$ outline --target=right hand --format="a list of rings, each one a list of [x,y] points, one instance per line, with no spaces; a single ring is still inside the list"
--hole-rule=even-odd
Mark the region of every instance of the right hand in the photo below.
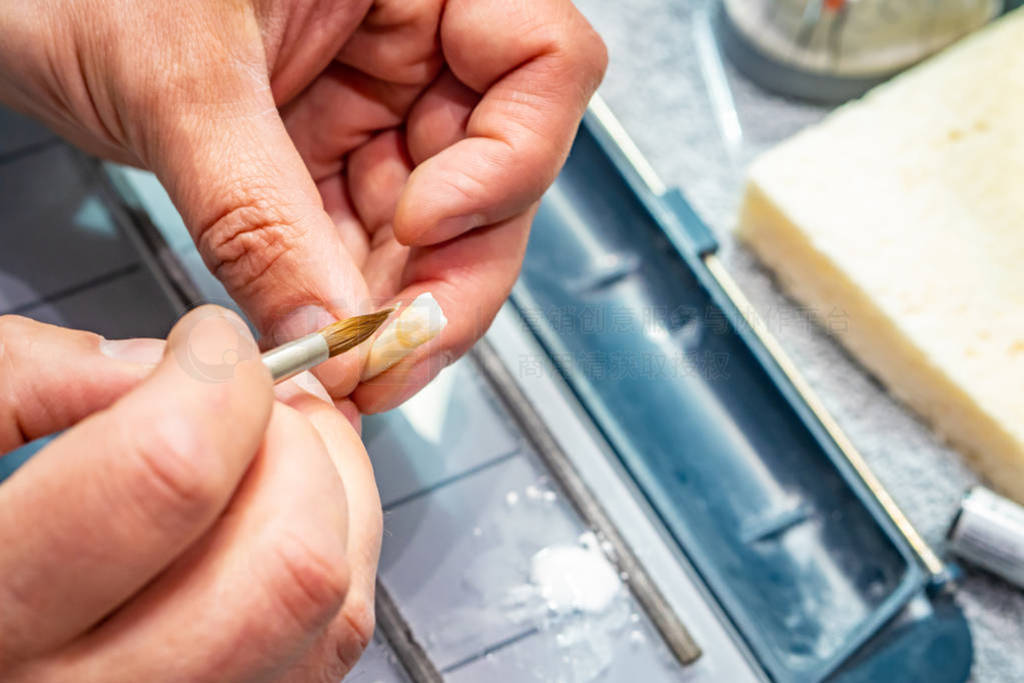
[[[183,317],[165,343],[153,339],[111,343],[89,333],[68,331],[16,317],[0,317],[0,454],[46,434],[67,430],[0,486],[0,678],[6,681],[336,681],[353,666],[373,632],[373,592],[381,529],[381,511],[370,464],[354,427],[327,401],[294,385],[275,392],[245,324],[230,312],[206,306]]]

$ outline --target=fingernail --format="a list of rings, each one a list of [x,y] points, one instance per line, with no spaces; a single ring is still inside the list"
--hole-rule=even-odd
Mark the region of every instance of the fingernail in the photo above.
[[[427,241],[434,243],[446,241],[485,224],[486,218],[481,214],[467,214],[447,218],[440,220],[433,229],[427,231],[419,242],[421,244]]]
[[[103,339],[99,345],[99,350],[104,356],[116,360],[145,365],[156,365],[161,361],[166,346],[164,340],[152,339],[137,339],[111,340]]]
[[[272,328],[269,336],[272,343],[276,345],[285,343],[321,329],[330,324],[337,321],[337,317],[330,313],[321,306],[309,305],[295,310],[284,318]]]
[[[313,396],[327,403],[332,404],[333,400],[327,391],[311,372],[305,371],[293,377],[286,383],[278,387],[279,389],[284,388],[289,388],[288,385],[292,385],[290,388],[295,391],[299,391]]]

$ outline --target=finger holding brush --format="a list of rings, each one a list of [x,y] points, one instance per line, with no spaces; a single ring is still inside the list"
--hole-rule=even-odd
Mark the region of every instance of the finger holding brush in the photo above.
[[[286,380],[302,372],[313,368],[328,360],[354,348],[371,337],[387,319],[394,309],[389,308],[373,313],[354,317],[333,323],[318,331],[307,335],[266,352],[262,356],[262,361],[270,371],[275,383]]]
[[[1,318],[0,422],[18,432],[7,431],[0,453],[40,434],[66,430],[0,487],[0,605],[0,678],[6,681],[273,680],[300,662],[314,670],[345,673],[372,632],[372,590],[380,532],[380,508],[369,462],[355,430],[336,410],[309,396],[274,402],[272,378],[246,326],[230,312],[206,306],[183,317],[166,342],[105,342],[95,335],[67,331],[22,319]]]
[[[371,337],[393,312],[393,307],[333,323],[322,329],[264,353],[259,359],[269,372],[274,383],[281,383],[357,347]],[[240,350],[248,347],[244,340],[251,336],[245,323],[234,314],[225,317],[221,308],[207,306],[196,310],[183,318],[176,327],[180,335],[187,339],[198,329],[212,320],[236,322],[223,329],[233,340],[236,348],[226,351],[223,357],[210,360],[201,358],[190,343],[177,346],[173,351],[180,365],[189,373],[201,380],[214,384],[229,380],[234,376],[235,368],[241,362],[254,359],[245,356]],[[44,433],[39,435],[37,441],[27,444],[18,444],[19,448],[11,452],[0,462],[0,482],[7,478],[30,457],[46,446],[53,437]],[[161,345],[160,340],[126,340],[105,343],[107,347],[135,348],[141,345]],[[358,410],[347,409],[334,403],[357,429],[359,423]],[[23,319],[24,323],[7,324],[16,327],[20,324],[31,326],[37,323]],[[3,439],[3,427],[0,423],[0,447]],[[26,432],[17,425],[20,434]]]

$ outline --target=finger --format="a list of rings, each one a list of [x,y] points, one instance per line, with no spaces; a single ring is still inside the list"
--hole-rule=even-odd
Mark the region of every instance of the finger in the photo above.
[[[474,104],[480,97],[460,83],[448,72],[444,72],[417,101],[409,115],[407,138],[397,131],[386,131],[352,153],[350,162],[349,187],[359,209],[358,216],[373,236],[372,247],[365,256],[363,266],[364,279],[374,300],[389,300],[400,292],[410,249],[395,240],[392,224],[396,204],[412,169],[413,162],[419,162],[465,137],[465,123]]]
[[[358,433],[335,407],[308,396],[295,398],[291,405],[305,416],[321,438],[332,463],[345,487],[348,504],[348,521],[347,554],[351,575],[350,591],[357,590],[372,597],[372,590],[375,580],[375,570],[379,555],[381,531],[381,505],[371,462]]]
[[[379,557],[382,529],[381,505],[371,463],[357,434],[335,411],[311,398],[300,398],[293,405],[306,415],[321,437],[345,486],[349,512],[349,528],[346,554],[350,575],[349,588],[340,610],[304,657],[284,680],[336,682],[351,670],[372,637],[375,622],[373,609],[376,572]]]
[[[366,282],[372,297],[377,301],[391,301],[401,290],[406,266],[412,252],[411,248],[401,244],[394,239],[392,227],[387,224],[375,233],[375,245],[368,255],[363,269]]]
[[[396,130],[388,130],[380,133],[350,155],[348,182],[353,205],[366,231],[372,235],[383,226],[390,226],[398,199],[412,169],[412,163],[407,153],[404,133]]]
[[[153,165],[182,214],[208,266],[271,344],[280,344],[348,316],[366,312],[370,306],[362,277],[324,208],[318,190],[276,110],[268,88],[253,88],[250,76],[248,90],[225,86],[225,102],[202,103],[167,115],[172,119],[160,133],[166,137],[153,154]],[[363,349],[324,364],[317,373],[332,395],[345,396],[356,382]]]
[[[343,167],[343,157],[369,140],[375,132],[399,125],[404,119],[407,111],[421,91],[422,86],[398,84],[376,78],[345,64],[333,63],[300,97],[281,110],[283,120],[310,172],[317,181],[339,172]]]
[[[317,187],[323,201],[325,209],[335,226],[339,238],[357,266],[362,269],[370,249],[370,240],[352,205],[348,192],[347,174],[342,171],[321,179],[317,183]]]
[[[29,657],[55,647],[96,623],[149,581],[210,526],[223,509],[258,448],[272,403],[271,381],[247,328],[235,314],[209,306],[186,315],[168,338],[168,352],[151,377],[102,412],[85,419],[38,454],[0,489],[0,578],[0,663]]]
[[[391,225],[395,205],[411,171],[412,163],[407,154],[404,134],[393,129],[378,134],[363,146],[351,153],[347,177],[350,195],[358,220],[371,239],[363,263],[363,275],[372,298],[376,301],[387,301],[397,293],[408,255],[409,249],[394,240]]]
[[[366,168],[356,169],[365,148],[381,147],[376,140],[383,135],[394,134],[421,90],[419,85],[401,85],[375,78],[344,64],[335,63],[299,98],[285,109],[283,114],[288,130],[317,183],[325,208],[334,224],[339,238],[350,254],[354,263],[362,268],[372,246],[370,238],[379,221],[369,231],[360,219],[349,182],[361,177]],[[398,194],[388,201],[392,212]]]
[[[338,612],[349,590],[348,548],[350,533],[345,489],[321,436],[301,413],[278,402],[266,432],[264,444],[220,523],[162,576],[93,633],[76,642],[41,671],[57,680],[98,681],[232,681],[277,680],[303,657]],[[307,400],[334,412],[325,403],[309,396]],[[351,432],[340,416],[333,417]]]
[[[535,208],[531,207],[526,213],[494,226],[474,231],[438,246],[415,249],[404,274],[408,285],[395,299],[406,302],[423,292],[432,292],[449,322],[438,336],[380,375],[360,385],[351,396],[362,412],[368,414],[388,410],[400,404],[428,383],[438,372],[463,354],[484,334],[507,297],[519,273]]]
[[[445,0],[377,0],[363,22],[343,47],[338,56],[339,61],[382,80],[394,83],[422,85],[431,82],[440,69],[442,63],[437,32]]]
[[[350,398],[336,399],[333,403],[335,408],[349,423],[357,435],[361,435],[362,431],[362,416],[358,408]]]
[[[467,122],[468,137],[424,162],[414,171],[398,205],[394,233],[402,243],[420,245],[439,243],[476,227],[492,224],[520,213],[539,198],[563,164],[586,105],[604,72],[606,57],[603,44],[569,0],[545,0],[529,3],[510,3],[499,0],[453,0],[446,5],[441,28],[442,47],[451,72],[463,83],[484,96]]]
[[[275,385],[274,392],[276,400],[289,405],[295,400],[309,396],[316,398],[329,405],[333,404],[332,399],[319,381],[309,371],[304,371],[282,383]]]
[[[278,401],[290,406],[298,408],[309,397],[317,399],[334,408],[338,412],[346,419],[357,434],[361,433],[361,416],[356,406],[348,399],[333,399],[319,381],[308,371],[299,374],[287,382],[275,386],[275,395]]]
[[[379,0],[340,50],[337,60],[299,97],[283,109],[283,118],[311,172],[317,180],[336,173],[342,168],[342,157],[370,139],[375,132],[397,126],[403,122],[409,109],[426,85],[432,81],[440,70],[442,61],[437,36],[442,0]]]
[[[0,316],[0,452],[12,450],[31,440],[65,429],[92,413],[104,409],[150,373],[163,354],[164,341],[147,339],[108,341],[95,334],[64,329],[16,316]]]
[[[408,151],[413,162],[419,164],[465,138],[470,117],[473,110],[480,102],[480,95],[459,81],[449,70],[445,70],[420,97],[409,112],[407,126]]]
[[[404,121],[411,106],[440,70],[442,59],[438,43],[438,27],[442,4],[442,0],[378,0],[363,21],[338,54],[336,63],[327,68],[305,92],[283,110],[283,117],[296,145],[318,183],[338,174],[345,165],[344,156],[371,139],[377,132],[400,126]]]

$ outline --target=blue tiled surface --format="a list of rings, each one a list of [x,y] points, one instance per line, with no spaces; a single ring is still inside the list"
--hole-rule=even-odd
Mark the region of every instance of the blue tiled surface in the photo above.
[[[0,252],[0,313],[22,310],[42,299],[64,296],[79,289],[86,283],[104,281],[139,262],[136,252],[117,230],[96,194],[96,187],[85,178],[83,171],[75,162],[71,151],[62,144],[45,148],[32,154],[0,165],[0,227],[3,233],[3,248]]]
[[[364,421],[364,440],[373,457],[375,469],[381,474],[378,481],[382,502],[386,510],[401,501],[428,491],[442,483],[519,449],[522,439],[498,418],[494,399],[468,360],[464,359],[447,368],[426,388],[397,410],[385,416],[368,416]]]
[[[528,582],[531,557],[546,546],[575,544],[586,529],[549,477],[546,470],[526,445],[517,450],[480,463],[468,471],[424,488],[423,495],[408,497],[385,513],[385,538],[380,567],[382,579],[427,652],[448,680],[465,682],[504,681],[614,681],[635,662],[645,661],[642,671],[650,683],[678,679],[679,671],[631,595],[623,589],[607,611],[597,615],[552,616]],[[509,419],[485,390],[486,401],[468,412],[475,418],[490,411],[489,420]],[[482,432],[475,443],[479,450],[501,453]],[[405,458],[419,458],[418,452],[405,450]],[[371,455],[376,461],[381,455],[371,444]]]
[[[41,124],[30,118],[0,107],[0,163],[9,158],[27,153],[55,140],[55,135]]]
[[[0,314],[15,313],[56,324],[98,332],[112,338],[135,336],[165,336],[177,315],[153,277],[139,259],[138,253],[120,232],[99,197],[97,185],[77,162],[73,151],[35,123],[0,108],[0,251]]]
[[[345,679],[345,683],[410,683],[410,680],[396,659],[389,645],[377,634],[360,659],[358,665]]]
[[[83,287],[66,296],[39,303],[22,311],[22,315],[46,322],[76,329],[88,329],[111,339],[138,337],[165,338],[175,322],[175,316],[151,275],[139,264],[105,282]]]
[[[554,681],[592,681],[596,683],[620,683],[628,681],[639,683],[664,683],[697,680],[697,676],[681,671],[665,648],[653,645],[658,636],[644,620],[634,624],[629,616],[616,626],[603,627],[573,619],[517,641],[495,652],[479,658],[448,674],[446,680],[450,683],[477,683],[495,681],[515,681],[519,683],[550,683]]]
[[[518,454],[389,511],[385,517],[386,540],[381,557],[381,577],[436,665],[443,669],[536,627],[531,621],[520,623],[509,617],[503,605],[514,588],[527,580],[531,554],[552,543],[572,543],[581,529],[563,501],[526,500],[525,488],[539,484],[544,472],[528,457]],[[508,503],[513,493],[517,498],[514,504]]]

